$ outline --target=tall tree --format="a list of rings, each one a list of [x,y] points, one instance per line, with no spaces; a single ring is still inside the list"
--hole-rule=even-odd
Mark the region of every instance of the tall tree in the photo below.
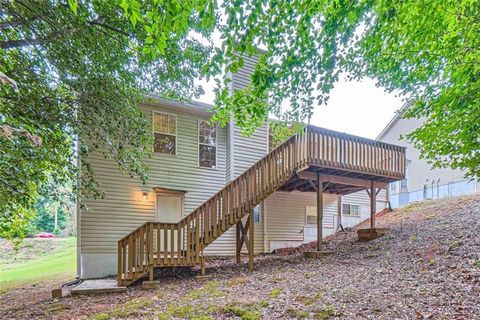
[[[176,99],[187,99],[201,94],[203,89],[193,84],[209,57],[211,50],[210,34],[213,30],[215,20],[213,2],[206,0],[189,1],[185,6],[172,2],[144,1],[141,5],[134,1],[62,1],[50,0],[28,1],[0,1],[0,133],[0,237],[22,236],[39,194],[46,196],[52,185],[62,185],[67,181],[75,181],[75,150],[78,148],[83,167],[81,186],[82,196],[100,196],[87,155],[96,152],[117,162],[120,169],[132,176],[147,180],[147,172],[142,160],[149,154],[149,127],[136,105],[146,92]]]

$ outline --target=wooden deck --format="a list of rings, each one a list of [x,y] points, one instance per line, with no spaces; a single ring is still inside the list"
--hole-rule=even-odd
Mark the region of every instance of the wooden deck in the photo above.
[[[383,188],[390,182],[403,179],[405,172],[405,148],[312,126],[308,126],[304,132],[293,136],[256,163],[179,222],[175,223],[147,222],[118,241],[118,285],[124,286],[147,274],[153,279],[153,269],[160,267],[203,265],[203,249],[233,226],[237,224],[237,258],[244,243],[249,253],[249,268],[253,268],[253,209],[276,190],[319,191],[338,194],[345,194],[365,189]],[[241,219],[248,215],[248,222],[243,226]]]

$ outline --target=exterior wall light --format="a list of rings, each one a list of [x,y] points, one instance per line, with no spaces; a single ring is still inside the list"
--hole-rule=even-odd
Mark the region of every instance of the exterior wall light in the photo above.
[[[148,193],[146,192],[142,192],[142,200],[148,200]]]

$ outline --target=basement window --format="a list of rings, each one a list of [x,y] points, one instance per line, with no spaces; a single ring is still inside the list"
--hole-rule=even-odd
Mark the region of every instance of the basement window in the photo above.
[[[216,126],[210,124],[206,121],[202,120],[199,120],[198,125],[198,132],[199,154],[199,166],[207,168],[216,168],[217,148]]]
[[[169,114],[157,112],[154,111],[152,116],[153,124],[154,144],[153,148],[154,152],[175,155],[176,153],[176,134],[177,132],[176,115]]]
[[[360,216],[360,205],[356,204],[342,204],[342,214],[348,216],[353,216],[357,217]]]
[[[317,225],[317,206],[311,205],[306,205],[306,222],[305,220],[306,226],[312,227],[316,227]],[[334,229],[335,227],[335,219],[334,215],[324,211],[322,222],[322,225],[324,229]]]
[[[317,225],[317,208],[316,206],[306,205],[306,224],[309,225]]]

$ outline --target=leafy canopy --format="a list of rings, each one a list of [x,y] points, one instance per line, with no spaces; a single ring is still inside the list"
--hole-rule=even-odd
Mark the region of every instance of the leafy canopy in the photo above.
[[[227,0],[222,3],[227,20],[221,27],[223,40],[222,47],[217,49],[212,66],[223,65],[227,70],[218,89],[215,119],[224,124],[233,115],[247,132],[254,131],[269,112],[276,114],[286,123],[311,117],[313,107],[327,103],[330,92],[342,71],[352,78],[372,77],[387,90],[397,92],[413,104],[405,116],[423,118],[425,123],[406,137],[434,167],[451,167],[465,170],[468,177],[478,179],[480,175],[480,57],[480,2],[476,0],[418,1],[365,0],[359,1],[299,1],[253,0],[241,1]],[[243,64],[240,52],[247,55],[261,54],[260,62],[256,65],[249,87],[229,95],[230,76]],[[285,100],[289,101],[291,109],[282,113],[281,107]],[[260,53],[257,46],[266,50]]]
[[[215,77],[217,82],[214,120],[225,124],[232,116],[247,134],[253,132],[269,114],[275,114],[286,123],[303,120],[312,115],[313,106],[327,104],[330,91],[343,71],[353,78],[374,77],[386,90],[395,91],[414,102],[406,115],[425,118],[425,124],[408,136],[434,166],[450,166],[465,170],[471,178],[480,176],[479,154],[480,144],[479,36],[479,2],[475,0],[419,1],[364,0],[360,1],[334,0],[284,1],[264,0],[226,1],[202,0],[175,0],[61,1],[48,0],[34,1],[2,1],[0,12],[0,75],[0,112],[0,127],[15,129],[0,130],[0,233],[17,229],[26,219],[38,195],[47,192],[49,183],[59,184],[75,176],[73,151],[77,145],[86,171],[81,180],[82,196],[100,196],[88,160],[89,156],[104,156],[117,162],[121,170],[134,177],[148,178],[142,159],[148,155],[151,142],[148,127],[136,105],[145,93],[152,92],[167,98],[188,99],[202,93],[193,80],[202,76]],[[243,66],[243,56],[260,55],[249,86],[230,95],[231,75]],[[221,47],[212,47],[210,37],[216,28],[221,34]],[[291,105],[287,112],[280,107],[286,101]]]
[[[89,162],[89,157],[98,156],[113,159],[124,173],[145,181],[148,173],[142,160],[151,152],[149,127],[136,105],[146,92],[173,99],[188,99],[202,93],[202,89],[193,83],[210,57],[211,47],[210,35],[215,20],[213,2],[206,0],[189,1],[182,5],[178,2],[147,1],[140,3],[136,1],[57,1],[53,0],[25,1],[0,1],[0,139],[0,237],[10,238],[24,235],[38,196],[55,197],[55,187],[76,180],[77,148],[83,167],[80,184],[80,196],[101,196]]]

